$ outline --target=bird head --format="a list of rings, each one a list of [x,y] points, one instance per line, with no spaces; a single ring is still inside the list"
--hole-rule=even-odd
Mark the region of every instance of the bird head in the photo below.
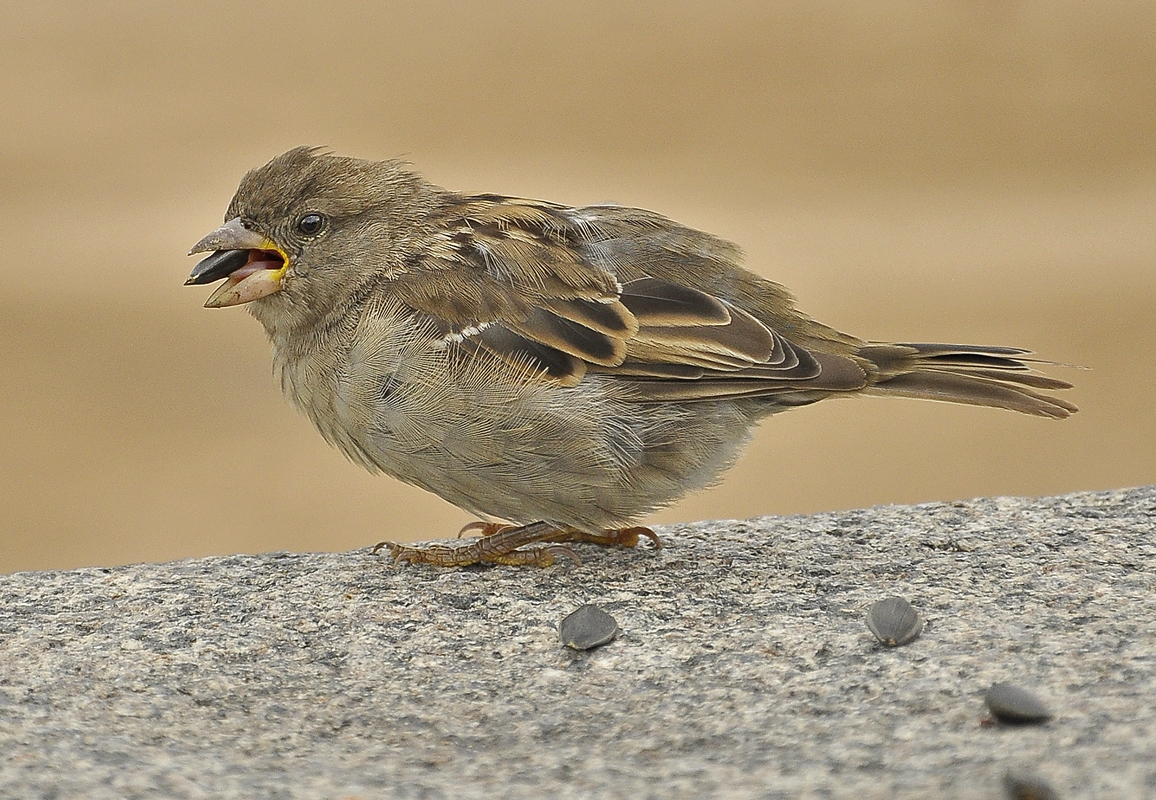
[[[304,324],[322,319],[343,307],[343,302],[376,277],[387,277],[402,270],[408,243],[423,228],[422,221],[437,196],[432,187],[397,161],[369,161],[327,154],[315,148],[298,147],[245,175],[225,214],[225,223],[195,244],[189,254],[211,253],[195,266],[185,285],[201,285],[225,279],[204,304],[213,309],[249,303],[255,315],[270,328],[270,322]]]

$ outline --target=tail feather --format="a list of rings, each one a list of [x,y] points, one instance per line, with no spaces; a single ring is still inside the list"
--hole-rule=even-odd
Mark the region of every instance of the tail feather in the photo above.
[[[1061,399],[1037,392],[1032,389],[1059,390],[1071,388],[1070,383],[1032,372],[1032,363],[1048,363],[1026,358],[1030,351],[1014,348],[940,344],[899,343],[895,344],[869,344],[856,354],[876,365],[872,394],[929,399],[1007,409],[1043,417],[1063,419],[1078,411],[1076,406]]]
[[[1039,389],[1056,390],[1062,390],[1072,388],[1072,384],[1067,382],[1034,372],[1014,373],[998,369],[980,368],[960,368],[942,369],[938,367],[927,368],[950,374],[957,374],[970,375],[999,382],[1010,382]]]

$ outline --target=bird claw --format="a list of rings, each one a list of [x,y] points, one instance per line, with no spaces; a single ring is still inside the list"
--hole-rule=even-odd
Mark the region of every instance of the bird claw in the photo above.
[[[479,521],[473,521],[463,526],[459,531],[457,535],[459,539],[468,533],[477,535],[483,537],[491,536],[504,530],[517,527],[508,523],[503,523]]]
[[[617,545],[624,547],[633,548],[637,546],[641,537],[646,537],[651,541],[655,550],[663,549],[662,541],[652,529],[644,526],[635,526],[618,529],[610,529],[598,534],[591,534],[579,531],[571,531],[566,541],[584,541],[607,546]]]

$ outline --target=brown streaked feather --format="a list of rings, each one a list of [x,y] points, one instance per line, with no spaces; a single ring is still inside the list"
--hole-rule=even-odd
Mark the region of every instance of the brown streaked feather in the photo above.
[[[561,214],[562,207],[543,202],[484,195],[464,198],[447,206],[435,221],[441,230],[430,244],[419,265],[421,274],[443,270],[451,273],[482,274],[493,278],[508,291],[516,287],[529,299],[540,300],[556,298],[616,299],[619,289],[618,279],[610,272],[585,260],[575,251],[567,237],[567,222]]]
[[[902,342],[892,346],[908,347],[915,349],[920,356],[927,357],[965,355],[1018,357],[1032,354],[1030,350],[1019,348],[1003,346],[965,345],[938,343],[916,343]]]
[[[1038,393],[1031,389],[1070,389],[1070,383],[1031,372],[1030,351],[1017,348],[925,343],[872,344],[860,349],[860,355],[876,364],[878,371],[877,384],[869,391],[873,394],[911,397],[1009,409],[1044,417],[1065,418],[1077,408],[1065,401]]]
[[[687,365],[710,371],[732,372],[751,366],[751,361],[745,357],[728,356],[699,349],[693,346],[682,347],[676,342],[665,342],[657,346],[651,346],[645,342],[640,342],[636,339],[629,342],[627,357],[636,363]]]
[[[603,233],[598,222],[575,223],[574,211],[550,204],[489,195],[464,198],[447,210],[443,232],[422,267],[420,281],[398,277],[399,294],[414,307],[451,323],[451,330],[468,331],[467,338],[511,362],[537,364],[546,375],[570,385],[577,382],[588,368],[627,380],[690,382],[705,379],[713,386],[681,391],[688,399],[781,391],[775,379],[792,388],[821,376],[822,368],[809,353],[771,330],[756,317],[702,289],[652,276],[636,277],[620,286],[614,276],[591,263],[582,243]],[[631,223],[641,229],[657,233],[661,227],[648,214]],[[441,280],[428,280],[429,273],[440,273]],[[709,260],[719,256],[712,251],[704,251]],[[663,246],[677,244],[666,235]]]
[[[721,357],[720,360],[731,362],[737,367],[768,362],[776,350],[776,338],[767,327],[743,310],[727,307],[731,321],[725,324],[674,326],[650,326],[641,318],[638,334],[630,341],[628,349],[632,356],[643,351],[656,354],[651,360],[663,361],[662,352],[668,350],[674,356],[685,353],[704,358]]]
[[[827,358],[826,355],[818,354],[814,355],[803,350],[801,359],[791,367],[755,365],[731,372],[709,372],[704,375],[703,380],[724,380],[732,378],[751,378],[772,381],[788,381],[792,382],[807,381],[819,378],[824,371],[832,368],[831,363],[824,366],[820,364],[819,358]],[[838,358],[840,365],[846,357],[830,355],[830,358]],[[861,375],[863,369],[857,368],[856,373]]]
[[[731,315],[726,305],[714,296],[683,285],[653,278],[642,278],[623,284],[620,300],[639,321],[639,325],[654,326],[725,325],[731,321]]]
[[[632,399],[638,402],[667,402],[710,401],[727,399],[765,397],[798,391],[798,386],[785,387],[758,380],[688,381],[638,380],[627,383],[632,393]]]
[[[1023,357],[1030,355],[1031,351],[1019,348],[992,346],[958,345],[931,343],[871,343],[859,349],[858,354],[875,362],[885,371],[893,364],[901,369],[908,368],[915,364],[930,366],[955,367],[988,367],[1000,370],[1029,371],[1031,362],[1046,363]]]
[[[415,309],[437,319],[451,341],[468,348],[483,347],[511,363],[538,367],[544,376],[569,386],[579,383],[588,370],[625,381],[641,402],[712,400],[727,397],[773,397],[776,405],[804,404],[832,394],[866,391],[1010,408],[1044,416],[1066,416],[1075,407],[1031,390],[1068,388],[1067,383],[1035,374],[1018,348],[922,343],[866,343],[817,323],[796,311],[786,290],[741,270],[738,250],[727,243],[644,211],[607,206],[574,209],[543,202],[488,195],[452,199],[439,213],[432,242],[419,262],[393,279],[398,296]]]
[[[797,405],[821,399],[831,393],[852,392],[866,387],[866,373],[854,359],[832,354],[813,354],[814,369],[805,377],[801,375],[792,380],[789,375],[772,378],[750,377],[743,371],[732,373],[706,373],[703,379],[692,381],[652,380],[640,378],[628,381],[636,399],[641,402],[700,401],[742,397],[750,398],[780,396],[797,395],[795,400],[786,404]],[[801,396],[801,390],[807,394],[806,400]]]
[[[1061,390],[1073,388],[1071,383],[1032,372],[1021,373],[1002,370],[973,367],[954,369],[943,369],[935,365],[924,369],[931,371],[967,375],[998,381],[1014,383],[1038,389]]]
[[[576,224],[560,206],[510,198],[477,195],[447,208],[443,230],[412,278],[403,274],[395,280],[399,295],[414,308],[449,323],[449,330],[463,332],[503,358],[538,362],[549,376],[572,381],[578,370],[551,351],[581,359],[589,365],[611,369],[628,358],[634,362],[679,365],[681,375],[700,370],[737,370],[756,365],[792,370],[800,362],[794,349],[749,313],[698,289],[653,277],[637,278],[620,287],[615,277],[590,261],[577,244],[598,232],[598,223]]]
[[[577,385],[585,375],[587,367],[586,362],[581,359],[520,335],[499,325],[489,325],[473,336],[463,340],[462,345],[468,348],[483,346],[509,363],[520,366],[530,365],[537,367],[564,386]]]
[[[471,326],[490,321],[517,318],[528,312],[532,305],[513,293],[493,278],[484,274],[464,276],[459,272],[445,270],[431,273],[404,273],[393,280],[390,289],[399,299],[410,307],[457,326]]]
[[[575,299],[546,300],[541,305],[559,316],[606,334],[628,337],[637,332],[639,323],[632,313],[619,301],[610,302]]]
[[[546,346],[569,354],[591,363],[612,366],[622,362],[626,353],[626,342],[624,337],[615,337],[562,317],[544,308],[539,307],[531,310],[523,319],[508,324],[513,331]]]
[[[547,201],[486,193],[459,196],[459,202],[451,206],[451,213],[479,226],[491,225],[500,230],[508,230],[514,227],[543,234],[546,238],[556,241],[567,241],[567,232],[572,223],[563,213],[568,207]]]
[[[870,391],[876,394],[938,400],[1007,409],[1038,416],[1059,419],[1066,418],[1078,409],[1064,400],[1040,394],[1023,387],[979,377],[928,370],[922,370],[899,375],[882,382]]]
[[[654,363],[634,361],[626,361],[610,370],[592,366],[591,372],[610,373],[620,377],[656,378],[669,380],[690,381],[702,379],[706,374],[714,374],[705,367],[684,364]]]

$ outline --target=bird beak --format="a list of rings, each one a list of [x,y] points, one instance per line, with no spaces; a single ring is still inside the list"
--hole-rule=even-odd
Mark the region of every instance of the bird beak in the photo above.
[[[202,239],[190,250],[189,255],[213,251],[195,266],[184,285],[203,285],[222,278],[227,279],[205,302],[206,308],[218,308],[247,303],[282,290],[281,281],[289,265],[288,255],[269,238],[244,226],[240,218],[234,218]]]

